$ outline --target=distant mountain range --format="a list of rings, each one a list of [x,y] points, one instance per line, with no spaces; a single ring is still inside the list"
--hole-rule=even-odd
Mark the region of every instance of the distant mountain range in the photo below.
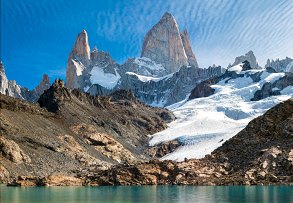
[[[162,17],[157,24],[152,27],[146,34],[143,44],[140,58],[131,58],[121,65],[115,62],[107,52],[100,51],[95,47],[91,50],[89,45],[87,32],[84,30],[79,34],[68,58],[66,74],[66,87],[73,89],[77,88],[92,95],[108,95],[119,89],[124,89],[131,90],[138,99],[152,106],[158,106],[162,107],[170,105],[188,98],[191,91],[196,85],[202,81],[213,77],[222,75],[226,69],[220,66],[211,66],[207,68],[200,68],[191,45],[188,33],[186,29],[180,34],[179,27],[175,19],[170,13],[166,12]],[[45,74],[42,81],[36,89],[31,91],[26,88],[20,86],[14,81],[8,81],[5,75],[3,63],[1,61],[0,93],[31,101],[36,102],[42,92],[50,87],[49,77]],[[269,60],[265,66],[273,68],[278,72],[289,72],[293,71],[292,59],[287,57],[285,60]],[[252,51],[250,51],[242,56],[236,57],[234,62],[230,65],[227,68],[237,65],[245,61],[248,61],[252,69],[261,69]]]

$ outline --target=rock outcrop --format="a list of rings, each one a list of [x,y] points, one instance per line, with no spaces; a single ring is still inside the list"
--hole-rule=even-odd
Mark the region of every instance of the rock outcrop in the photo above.
[[[146,34],[142,48],[141,57],[145,57],[150,59],[164,66],[169,74],[177,71],[180,67],[189,65],[188,60],[182,41],[177,23],[173,16],[170,13],[166,12],[157,24]]]
[[[43,94],[45,90],[49,89],[50,85],[50,80],[48,75],[46,74],[44,74],[42,79],[38,86],[33,90],[38,96],[38,97]]]
[[[234,63],[231,65],[233,66],[237,65],[244,62],[244,61],[248,61],[252,69],[256,69],[260,68],[256,60],[256,58],[253,52],[254,51],[249,51],[249,52],[244,55],[243,55],[236,57]]]

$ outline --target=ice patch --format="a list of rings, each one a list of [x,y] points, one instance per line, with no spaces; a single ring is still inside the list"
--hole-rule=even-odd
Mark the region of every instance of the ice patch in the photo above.
[[[233,71],[239,74],[242,70],[243,63],[242,65],[242,63],[237,65],[236,65],[229,68],[228,69],[229,72],[232,72]]]
[[[85,66],[83,64],[72,59],[72,61],[76,69],[76,75],[78,76],[82,75],[82,73],[85,68]]]
[[[162,77],[153,77],[140,75],[132,72],[126,72],[126,74],[131,75],[133,75],[137,77],[140,81],[145,82],[152,81],[157,82],[164,79],[171,78],[173,75],[173,73]]]
[[[121,77],[120,76],[115,69],[115,74],[109,73],[105,73],[102,67],[94,66],[90,73],[91,74],[90,79],[91,83],[94,84],[98,84],[108,89],[113,89],[117,84]]]
[[[281,78],[285,76],[285,73],[271,73],[271,74],[265,71],[264,71],[261,76],[261,80],[265,81],[264,82],[264,83],[267,82],[273,83]]]
[[[140,57],[142,58],[135,58],[134,64],[135,63],[140,66],[142,66],[148,68],[152,70],[165,70],[165,68],[160,64],[155,63],[155,62],[150,59],[145,57]]]
[[[285,72],[292,72],[293,74],[293,61],[289,63],[286,67]]]
[[[289,86],[285,88],[281,91],[280,92],[280,93],[285,95],[289,95],[293,97],[293,86]]]

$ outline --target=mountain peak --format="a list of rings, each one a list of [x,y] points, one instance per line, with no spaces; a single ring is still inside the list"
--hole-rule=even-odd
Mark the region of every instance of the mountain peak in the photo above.
[[[254,51],[249,50],[251,51],[249,51],[244,55],[243,55],[236,57],[234,63],[231,65],[233,66],[237,65],[244,62],[244,61],[248,61],[252,69],[256,69],[260,67],[259,66],[256,60],[256,58],[253,52]]]
[[[85,61],[89,61],[90,59],[90,49],[88,41],[88,36],[86,31],[84,29],[82,32],[78,34],[75,44],[71,52],[73,58],[77,58],[76,57],[84,60]]]
[[[164,19],[169,19],[175,21],[176,21],[174,17],[171,13],[167,12],[165,12],[161,19],[161,20]]]
[[[37,94],[38,95],[40,96],[44,91],[50,88],[50,80],[48,75],[46,74],[44,74],[42,78],[42,80],[39,84],[34,90]]]
[[[88,37],[87,33],[84,29],[82,32],[78,34],[75,44],[72,49],[69,55],[67,64],[66,77],[66,86],[69,88],[79,88],[80,86],[79,81],[79,77],[82,73],[82,72],[85,68],[87,66],[90,64],[90,47],[88,41]]]
[[[149,58],[154,61],[163,65],[166,69],[168,73],[176,72],[180,67],[188,65],[188,61],[181,38],[178,26],[176,21],[174,17],[170,13],[166,12],[157,24],[152,27],[145,36],[142,50],[141,57]]]

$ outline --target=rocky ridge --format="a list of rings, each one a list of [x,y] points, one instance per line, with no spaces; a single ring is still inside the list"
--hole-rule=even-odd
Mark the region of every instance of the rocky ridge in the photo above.
[[[6,75],[5,72],[3,64],[1,60],[0,65],[0,94],[2,94],[13,97],[33,102],[36,102],[41,94],[47,89],[50,87],[50,81],[48,75],[44,74],[42,80],[37,87],[32,90],[30,90],[17,84],[15,80],[8,80]]]
[[[164,109],[149,107],[137,101],[131,92],[123,90],[114,93],[109,96],[101,96],[97,97],[83,93],[78,90],[71,90],[64,87],[63,81],[57,79],[51,87],[42,94],[37,104],[31,103],[0,94],[0,160],[0,170],[4,172],[0,177],[3,183],[13,179],[17,180],[19,175],[24,185],[36,178],[51,176],[55,178],[60,176],[65,178],[75,176],[77,171],[87,170],[95,168],[105,169],[114,164],[126,162],[131,163],[149,159],[148,155],[144,153],[149,135],[166,128],[166,123],[171,121],[175,118],[170,112]],[[39,184],[40,180],[34,183]]]

